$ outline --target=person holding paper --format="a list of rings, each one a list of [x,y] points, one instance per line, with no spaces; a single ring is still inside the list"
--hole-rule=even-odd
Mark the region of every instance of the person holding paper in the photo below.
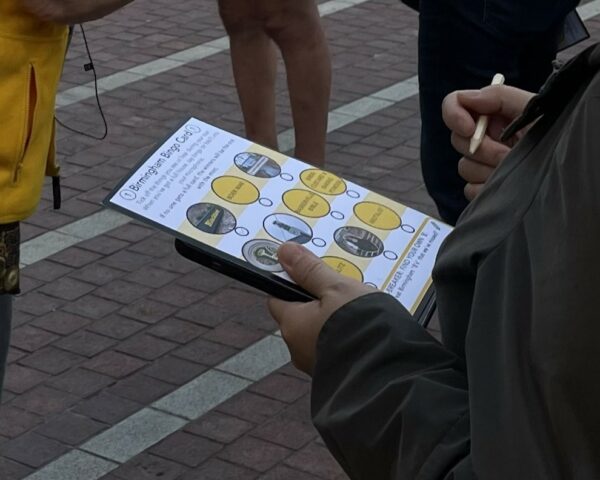
[[[326,40],[315,0],[219,0],[219,10],[225,28],[229,36],[233,71],[244,119],[247,138],[272,149],[278,150],[276,119],[276,100],[275,93],[277,64],[276,47],[280,50],[285,64],[295,135],[295,157],[319,167],[324,166],[329,101],[331,86],[331,63]]]
[[[440,251],[433,273],[443,344],[431,337],[395,299],[336,273],[301,245],[283,244],[278,253],[280,262],[291,277],[319,300],[307,303],[289,303],[271,298],[269,307],[290,350],[294,364],[313,377],[311,405],[313,420],[331,452],[352,479],[488,480],[493,479],[557,480],[600,478],[600,367],[598,311],[594,301],[600,294],[600,265],[597,259],[600,210],[600,135],[600,43],[570,62],[538,96],[505,85],[455,93],[446,98],[442,111],[458,151],[466,156],[479,114],[490,115],[488,134],[474,156],[464,158],[461,170],[470,186],[467,193],[474,198]],[[499,131],[507,123],[508,145],[499,139]]]
[[[10,335],[12,308],[12,295],[19,291],[19,222],[25,219],[35,211],[40,197],[45,173],[54,177],[59,173],[54,150],[54,101],[66,50],[68,30],[67,24],[99,18],[131,2],[130,0],[1,0],[0,5],[0,113],[0,130],[2,137],[0,144],[0,196],[2,200],[0,210],[0,393],[2,384]]]

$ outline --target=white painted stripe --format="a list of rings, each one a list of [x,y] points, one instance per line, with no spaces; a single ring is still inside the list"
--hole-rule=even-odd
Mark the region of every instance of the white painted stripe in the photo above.
[[[94,480],[102,477],[118,467],[119,464],[103,459],[79,450],[73,450],[54,461],[43,468],[32,474],[27,477],[28,480]]]
[[[580,6],[576,9],[583,20],[588,20],[595,16],[600,15],[600,0],[595,0]]]
[[[394,102],[398,102],[411,97],[418,93],[418,76],[414,76],[372,94],[371,97],[382,99]]]
[[[57,231],[64,234],[73,236],[82,240],[86,240],[102,234],[109,229],[113,229],[126,223],[131,219],[117,212],[109,210],[103,210],[90,217],[86,217],[70,224],[57,229]]]
[[[62,234],[56,231],[50,231],[23,243],[20,250],[20,259],[22,267],[35,263],[78,243],[82,240],[69,235]]]
[[[339,0],[333,1],[326,2],[318,6],[321,16],[326,16],[351,7],[359,5],[369,0]]]
[[[123,463],[154,445],[159,441],[182,428],[188,422],[181,418],[149,408],[145,408],[130,416],[114,426],[83,444],[79,449],[118,463]],[[86,480],[91,478],[86,476]]]
[[[191,420],[195,420],[240,391],[251,385],[250,381],[222,372],[217,371],[213,369],[206,372],[151,405],[154,409]],[[275,369],[274,367],[269,373]]]
[[[48,232],[28,241],[24,242],[21,246],[21,267],[33,264],[63,250],[86,240],[93,238],[113,229],[130,222],[130,218],[110,210],[103,210],[53,231]]]
[[[228,44],[225,48],[219,48],[214,46],[210,46],[205,43],[201,45],[184,50],[171,55],[170,54],[170,59],[181,62],[182,64],[186,64],[191,62],[200,60],[210,56],[221,52],[229,48]],[[223,37],[221,38],[227,39],[227,37]]]
[[[328,127],[327,132],[330,133],[369,115],[391,106],[415,95],[418,93],[418,77],[414,76],[362,98],[339,107],[330,112],[328,116]],[[288,129],[280,134],[278,138],[279,149],[283,152],[293,149],[295,142],[294,133],[294,129]]]
[[[224,362],[216,368],[219,370],[239,376],[252,381],[257,381],[279,368],[290,362],[290,355],[286,345],[280,336],[268,336]]]
[[[197,46],[177,52],[166,57],[135,66],[129,69],[98,79],[98,87],[99,93],[105,93],[134,82],[142,80],[151,76],[171,70],[192,62],[200,60],[225,51],[229,49],[229,40],[227,35]],[[90,82],[81,86],[71,88],[61,93],[57,96],[56,104],[58,108],[65,107],[95,96],[94,82]],[[320,16],[327,16],[364,3],[369,0],[332,0],[319,5]]]
[[[394,102],[378,98],[371,95],[349,103],[337,109],[336,113],[356,118],[363,118],[385,108],[392,106]]]

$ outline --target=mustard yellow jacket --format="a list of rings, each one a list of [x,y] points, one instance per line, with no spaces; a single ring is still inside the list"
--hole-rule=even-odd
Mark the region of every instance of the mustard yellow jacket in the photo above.
[[[64,59],[68,31],[67,27],[41,21],[31,15],[21,7],[21,0],[0,0],[0,224],[21,221],[33,213],[39,201],[45,174],[58,175],[54,149],[54,118],[55,98]]]

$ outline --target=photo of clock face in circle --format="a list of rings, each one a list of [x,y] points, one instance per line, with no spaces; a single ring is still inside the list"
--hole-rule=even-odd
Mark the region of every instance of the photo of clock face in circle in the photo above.
[[[236,228],[237,222],[235,216],[228,210],[218,205],[210,203],[197,203],[188,208],[186,216],[189,222],[196,228],[207,233],[221,235],[226,234],[232,231]]]
[[[299,218],[288,214],[276,213],[265,218],[263,225],[266,232],[278,241],[285,242],[289,241],[301,244],[304,244],[310,241],[313,235],[311,227],[305,222]]]
[[[272,178],[281,175],[281,168],[273,159],[261,154],[249,152],[238,153],[234,158],[234,163],[238,168],[249,175],[261,178]]]
[[[244,257],[249,263],[258,268],[270,272],[282,272],[283,268],[279,263],[277,255],[277,251],[280,245],[274,241],[263,239],[256,239],[248,242],[242,247],[242,253]]]
[[[340,248],[353,255],[365,258],[371,258],[379,256],[384,250],[384,244],[376,235],[364,229],[358,227],[348,226],[338,229],[334,234],[334,239]]]

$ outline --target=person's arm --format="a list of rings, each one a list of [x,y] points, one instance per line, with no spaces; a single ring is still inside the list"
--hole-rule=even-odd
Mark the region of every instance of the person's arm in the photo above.
[[[312,407],[313,420],[331,452],[353,480],[379,480],[404,479],[439,480],[443,479],[470,480],[474,478],[470,464],[469,410],[466,374],[463,361],[446,349],[423,329],[395,299],[338,274],[305,249],[297,245],[285,244],[279,251],[279,261],[294,280],[317,297],[317,301],[301,304],[270,300],[271,313],[279,324],[295,365],[313,376]]]
[[[25,7],[34,15],[43,20],[56,23],[71,24],[81,23],[101,18],[115,11],[132,2],[134,0],[22,0]]]
[[[459,174],[467,183],[465,190],[465,195],[470,201],[479,194],[485,183],[511,149],[514,144],[526,133],[526,129],[521,130],[507,143],[501,143],[500,138],[504,129],[516,118],[522,113],[525,107],[534,94],[510,86],[492,86],[479,90],[469,90],[453,92],[446,97],[443,103],[442,110],[444,121],[453,134],[451,138],[454,148],[464,156],[459,162]],[[487,133],[481,145],[473,155],[469,154],[469,146],[470,140],[475,131],[478,116],[486,114],[490,117]]]
[[[447,350],[425,331],[395,299],[383,293],[377,293],[359,299],[341,308],[326,323],[319,338],[316,366],[314,370],[311,407],[314,423],[330,450],[352,479],[368,480],[375,479],[470,480],[474,478],[470,463],[470,432],[467,381],[463,362]]]

